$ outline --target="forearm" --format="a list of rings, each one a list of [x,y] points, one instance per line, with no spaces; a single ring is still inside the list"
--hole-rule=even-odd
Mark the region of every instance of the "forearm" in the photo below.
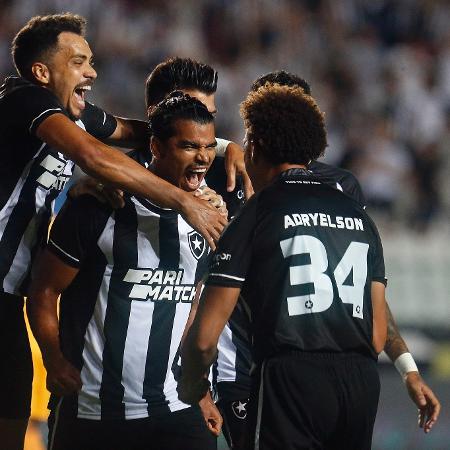
[[[49,362],[63,357],[60,347],[59,336],[59,325],[57,313],[57,297],[52,298],[48,296],[44,298],[41,296],[32,296],[27,299],[27,313],[31,329],[42,353],[44,364],[47,366]]]
[[[391,312],[388,303],[386,303],[387,319],[387,337],[384,350],[393,363],[401,355],[409,352],[408,348],[405,342],[401,336],[398,329]]]
[[[216,358],[217,352],[216,346],[212,346],[201,348],[195,344],[195,334],[189,333],[183,346],[182,357],[183,378],[189,383],[193,383],[194,384],[207,377],[209,368]]]
[[[139,120],[116,117],[117,125],[115,132],[108,138],[103,141],[109,145],[113,145],[129,149],[149,149],[149,139],[148,126],[147,122]]]

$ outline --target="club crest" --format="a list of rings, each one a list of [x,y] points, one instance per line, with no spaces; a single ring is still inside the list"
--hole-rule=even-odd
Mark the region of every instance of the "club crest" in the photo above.
[[[188,233],[188,239],[189,245],[191,252],[196,259],[199,260],[205,251],[206,247],[206,244],[205,239],[196,231],[194,230]]]

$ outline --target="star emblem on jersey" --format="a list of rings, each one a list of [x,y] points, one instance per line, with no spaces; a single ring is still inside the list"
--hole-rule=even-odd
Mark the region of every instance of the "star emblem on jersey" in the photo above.
[[[194,230],[188,233],[188,235],[189,247],[194,257],[198,260],[199,260],[205,251],[206,245],[205,239],[196,231]]]
[[[236,401],[232,403],[232,410],[235,416],[240,419],[245,419],[247,415],[247,411],[246,408],[247,402],[237,401]]]
[[[313,307],[313,303],[310,299],[306,301],[305,304],[305,308],[308,309],[312,309]]]

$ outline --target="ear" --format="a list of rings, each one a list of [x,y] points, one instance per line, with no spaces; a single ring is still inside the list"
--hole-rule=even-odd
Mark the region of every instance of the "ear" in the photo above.
[[[50,82],[50,71],[47,65],[43,63],[39,62],[34,62],[31,68],[31,71],[34,77],[40,84],[44,85],[48,85]]]
[[[154,159],[157,160],[161,159],[164,155],[164,151],[163,146],[161,142],[157,137],[153,136],[151,136],[150,143],[150,150],[152,154]]]

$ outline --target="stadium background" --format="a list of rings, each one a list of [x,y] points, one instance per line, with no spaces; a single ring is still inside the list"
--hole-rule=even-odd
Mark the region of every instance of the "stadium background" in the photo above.
[[[450,69],[450,0],[239,0],[77,0],[0,0],[0,73],[2,77],[13,73],[10,55],[10,42],[15,33],[32,15],[69,11],[79,13],[88,18],[88,36],[99,75],[89,99],[116,115],[144,118],[144,79],[157,63],[171,55],[189,56],[213,65],[219,71],[217,135],[240,142],[244,136],[237,108],[256,76],[282,68],[298,74],[310,82],[313,94],[326,115],[329,143],[325,161],[350,169],[358,176],[368,201],[369,210],[379,225],[383,240],[389,281],[388,298],[395,317],[426,379],[443,404],[441,418],[429,436],[425,436],[416,428],[416,412],[394,369],[381,358],[382,392],[374,436],[374,450],[450,450]],[[28,450],[40,450],[29,439]]]

